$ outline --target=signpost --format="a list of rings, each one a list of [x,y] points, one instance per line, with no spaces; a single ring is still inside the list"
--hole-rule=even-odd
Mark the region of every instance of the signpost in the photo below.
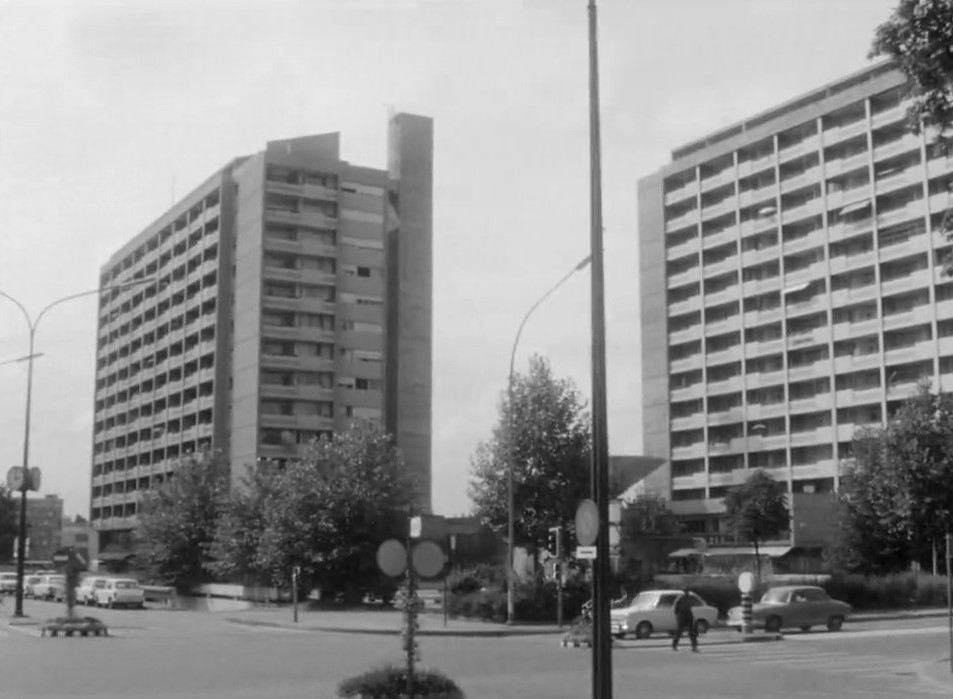
[[[949,533],[945,536],[946,546],[946,563],[947,585],[948,617],[948,624],[949,646],[951,674],[953,671],[953,534]]]
[[[293,608],[293,622],[298,623],[298,581],[300,573],[300,567],[296,565],[292,569],[292,586]]]
[[[579,560],[595,560],[597,557],[597,547],[593,545],[591,546],[577,546],[575,553],[575,558]]]

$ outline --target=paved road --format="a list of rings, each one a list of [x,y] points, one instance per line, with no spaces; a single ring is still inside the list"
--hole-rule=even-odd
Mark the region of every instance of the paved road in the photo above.
[[[112,626],[113,638],[38,638],[35,628],[0,625],[0,696],[4,699],[50,699],[64,697],[168,699],[332,698],[340,680],[381,662],[400,660],[399,645],[395,637],[340,634],[230,624],[220,614],[149,611],[99,610],[92,612]],[[736,645],[708,645],[696,656],[685,650],[673,653],[662,638],[653,642],[624,641],[614,652],[615,698],[670,699],[705,697],[740,699],[831,697],[876,698],[950,696],[952,691],[917,676],[924,663],[946,656],[946,626],[935,619],[884,627],[869,625],[852,632],[792,634],[784,642]],[[513,697],[556,699],[589,696],[590,651],[559,648],[555,636],[503,638],[426,638],[421,641],[424,664],[440,668],[459,681],[470,699]],[[28,602],[26,613],[41,618],[58,613],[59,606]],[[2,613],[5,622],[10,610],[5,604]]]

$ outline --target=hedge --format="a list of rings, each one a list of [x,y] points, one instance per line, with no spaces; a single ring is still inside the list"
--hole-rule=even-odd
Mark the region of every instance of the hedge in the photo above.
[[[507,594],[505,590],[491,590],[452,594],[449,601],[448,612],[449,616],[474,618],[501,623],[507,621]],[[557,619],[557,586],[553,583],[547,583],[538,588],[528,585],[520,585],[515,590],[514,603],[516,618],[522,622],[551,622]],[[590,588],[586,585],[573,585],[564,587],[563,596],[564,619],[569,620],[580,615],[582,606],[590,597]]]
[[[370,670],[358,676],[343,681],[338,688],[338,695],[345,699],[402,699],[407,696],[407,673],[406,668],[391,665]],[[416,699],[464,699],[464,693],[454,681],[439,671],[433,670],[419,670],[414,673],[414,695]]]

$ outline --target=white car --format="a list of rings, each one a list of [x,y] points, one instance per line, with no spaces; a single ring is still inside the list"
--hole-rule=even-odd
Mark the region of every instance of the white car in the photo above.
[[[61,601],[65,599],[65,576],[61,575],[44,575],[39,582],[33,586],[33,594],[34,598],[42,600],[48,600]]]
[[[17,574],[15,573],[5,572],[0,574],[0,594],[11,593],[15,593],[17,584]]]
[[[649,638],[652,634],[661,633],[671,634],[677,630],[677,623],[674,610],[675,601],[684,593],[678,590],[654,590],[640,592],[627,607],[611,610],[611,633],[617,638],[623,638],[627,635],[632,634],[639,639]],[[693,593],[689,593],[697,633],[702,634],[717,623],[718,611]]]
[[[75,600],[77,604],[90,605],[96,603],[96,590],[104,588],[109,578],[97,576],[86,576],[75,589]]]
[[[112,608],[120,606],[144,608],[144,592],[136,580],[129,578],[116,578],[107,580],[103,586],[94,590],[96,605]]]

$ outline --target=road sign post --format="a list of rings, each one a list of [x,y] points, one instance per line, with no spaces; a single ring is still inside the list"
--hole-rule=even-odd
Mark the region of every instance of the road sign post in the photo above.
[[[292,569],[292,589],[293,611],[293,622],[298,624],[298,592],[300,569],[296,564]]]
[[[742,611],[742,633],[747,635],[752,633],[752,615],[753,617],[752,593],[754,586],[754,576],[749,572],[745,572],[740,575],[738,579],[738,586],[741,593]]]
[[[949,533],[945,536],[946,546],[946,564],[947,586],[948,618],[948,635],[951,673],[953,673],[953,534]]]

